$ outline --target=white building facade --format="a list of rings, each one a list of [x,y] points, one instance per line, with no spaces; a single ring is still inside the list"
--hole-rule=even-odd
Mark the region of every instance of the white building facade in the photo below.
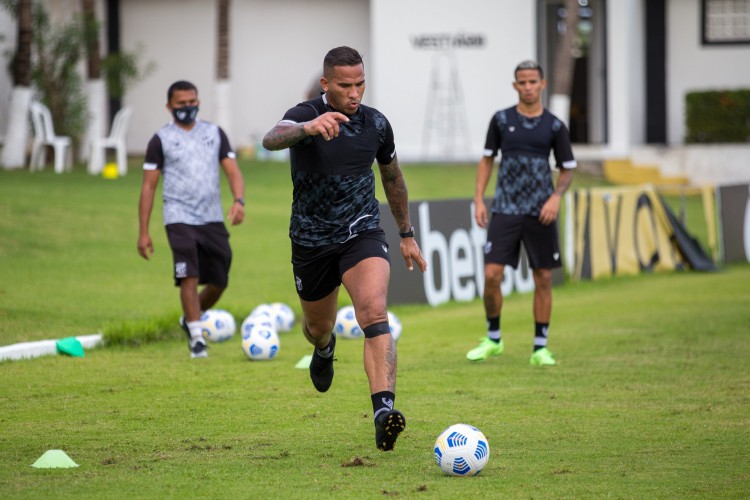
[[[135,108],[128,137],[130,154],[142,154],[152,133],[171,118],[164,107],[167,87],[178,78],[192,81],[199,87],[202,118],[221,122],[237,150],[256,147],[265,132],[279,120],[286,109],[301,101],[320,75],[324,53],[335,46],[350,45],[364,54],[367,84],[364,103],[384,111],[394,128],[401,161],[478,161],[489,118],[498,109],[514,104],[518,98],[511,86],[514,66],[523,59],[538,59],[551,74],[561,2],[552,0],[283,0],[233,0],[230,4],[229,81],[217,83],[217,8],[214,0],[102,0],[96,7],[104,27],[113,8],[119,16],[119,44],[122,50],[138,53],[143,64],[153,63],[154,70],[129,90],[122,104]],[[683,147],[685,95],[689,91],[750,88],[750,0],[579,0],[587,43],[577,60],[570,125],[577,155],[584,160],[649,154],[654,157]],[[12,83],[5,54],[15,46],[15,21],[0,10],[0,138],[5,134]],[[51,0],[44,2],[61,20],[79,7],[79,1]],[[679,161],[666,159],[667,168],[684,169]],[[102,34],[103,50],[107,49],[107,37]],[[727,21],[733,28],[721,28]]]

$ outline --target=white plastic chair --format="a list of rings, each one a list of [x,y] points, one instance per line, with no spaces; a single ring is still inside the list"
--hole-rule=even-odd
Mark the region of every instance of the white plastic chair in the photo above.
[[[33,100],[30,104],[31,117],[35,135],[33,140],[32,149],[32,153],[30,161],[30,171],[41,170],[44,168],[46,161],[46,146],[52,146],[54,150],[54,169],[56,173],[61,173],[72,170],[72,160],[71,141],[70,137],[56,135],[50,111],[44,104]]]
[[[98,174],[102,172],[105,162],[106,149],[109,148],[115,149],[118,172],[118,175],[126,175],[127,171],[127,156],[126,139],[132,108],[128,107],[124,107],[119,110],[114,117],[109,136],[104,138],[94,139],[91,143],[91,151],[89,156],[88,171],[91,174]]]

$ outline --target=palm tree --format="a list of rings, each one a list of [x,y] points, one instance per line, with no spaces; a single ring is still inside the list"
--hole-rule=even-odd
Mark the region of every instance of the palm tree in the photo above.
[[[217,0],[217,55],[216,78],[215,94],[216,102],[216,122],[222,126],[228,136],[232,139],[231,128],[230,93],[229,56],[229,42],[230,38],[229,25],[230,0]]]
[[[25,163],[26,146],[28,138],[28,115],[29,105],[32,97],[31,80],[32,13],[32,0],[4,0],[2,5],[17,16],[17,48],[12,64],[12,74],[14,86],[11,96],[10,113],[2,155],[0,159],[0,165],[6,169],[22,168]]]
[[[550,111],[568,125],[570,118],[570,107],[574,59],[572,54],[573,44],[578,22],[578,0],[565,0],[565,12],[566,12],[564,29],[558,42],[556,48],[550,103]]]

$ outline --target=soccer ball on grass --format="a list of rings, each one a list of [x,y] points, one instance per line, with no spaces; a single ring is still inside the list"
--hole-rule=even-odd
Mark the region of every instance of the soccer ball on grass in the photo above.
[[[398,341],[401,335],[402,329],[402,324],[398,317],[392,312],[388,311],[388,320],[390,328],[392,338],[396,343]]]
[[[280,347],[279,337],[275,330],[266,326],[258,326],[250,329],[246,337],[243,335],[242,347],[243,351],[249,359],[254,361],[267,360],[272,360],[276,355]]]
[[[203,337],[207,340],[214,342],[223,342],[231,338],[234,334],[236,330],[236,323],[232,314],[225,310],[221,309],[209,309],[203,313],[200,319]]]
[[[349,305],[343,307],[338,311],[335,324],[334,331],[338,338],[353,339],[360,338],[363,336],[363,332],[358,323],[355,316],[355,311],[353,306]]]
[[[242,323],[240,329],[241,335],[243,340],[249,337],[253,329],[260,327],[268,328],[275,330],[275,322],[271,317],[265,314],[250,314]]]
[[[275,302],[270,304],[271,315],[274,320],[277,332],[290,332],[294,324],[295,318],[294,312],[290,306],[281,302]]]
[[[489,445],[485,436],[478,428],[465,424],[454,424],[443,431],[436,440],[434,448],[434,456],[437,464],[445,474],[453,476],[473,476],[479,473],[487,464],[490,453]]]

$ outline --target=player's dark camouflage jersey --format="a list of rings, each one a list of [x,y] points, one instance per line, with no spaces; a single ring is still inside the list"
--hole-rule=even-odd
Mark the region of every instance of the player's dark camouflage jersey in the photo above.
[[[349,122],[340,124],[339,136],[329,141],[324,140],[320,135],[308,137],[290,148],[291,170],[293,185],[293,198],[290,225],[290,238],[297,244],[312,247],[344,242],[362,232],[379,227],[379,203],[375,196],[375,184],[372,166],[375,159],[382,164],[391,164],[395,155],[395,146],[391,126],[383,114],[371,107],[360,105],[358,111],[349,117]],[[287,111],[281,122],[303,123],[313,119],[317,116],[333,110],[323,96],[301,103]]]
[[[529,118],[519,114],[515,106],[497,112],[490,120],[483,155],[487,157],[495,157],[499,149],[502,154],[498,174],[498,178],[491,212],[513,215],[539,215],[541,208],[554,191],[552,174],[549,163],[550,150],[554,151],[557,168],[576,168],[576,163],[571,148],[568,130],[562,122],[546,109],[539,117]]]
[[[219,164],[226,157],[234,158],[235,155],[223,130],[215,124],[196,119],[194,127],[189,131],[184,130],[172,122],[158,130],[148,143],[143,170],[160,169],[164,179],[163,188],[163,210],[164,224],[181,223],[193,225],[200,225],[223,221],[220,191]]]

